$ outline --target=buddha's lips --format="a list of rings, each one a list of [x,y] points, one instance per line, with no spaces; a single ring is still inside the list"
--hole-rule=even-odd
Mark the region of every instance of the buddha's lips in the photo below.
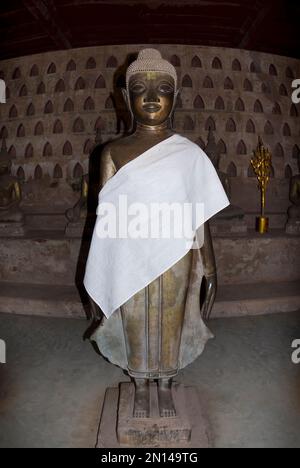
[[[161,106],[158,104],[145,104],[147,105],[143,105],[143,110],[145,110],[147,112],[153,113],[155,112],[159,112],[157,111],[161,110]]]

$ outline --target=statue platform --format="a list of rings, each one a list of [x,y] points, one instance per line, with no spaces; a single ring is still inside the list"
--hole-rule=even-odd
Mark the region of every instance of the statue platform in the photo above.
[[[90,241],[77,238],[67,238],[62,231],[50,232],[34,231],[22,237],[9,236],[1,238],[0,249],[0,311],[9,313],[63,317],[85,317],[87,300],[82,284],[85,262]],[[213,237],[218,270],[219,288],[213,313],[214,317],[244,316],[277,312],[287,312],[300,309],[300,236],[287,235],[283,230],[273,231],[263,236],[249,230],[246,236],[225,235]]]
[[[79,293],[75,286],[19,283],[0,282],[0,309],[3,313],[68,318],[86,318],[89,310],[88,302]],[[300,309],[300,280],[288,282],[262,283],[253,283],[238,285],[220,285],[218,291],[212,314],[213,318],[263,315],[275,313],[293,312]]]
[[[12,237],[24,237],[25,233],[24,224],[20,222],[0,222],[0,238],[5,237],[3,238]]]
[[[213,236],[228,235],[247,235],[248,227],[244,219],[236,218],[232,220],[223,219],[221,218],[215,217],[210,223],[211,232]]]
[[[300,220],[296,219],[294,220],[289,220],[286,225],[286,233],[290,235],[300,236]]]
[[[208,423],[203,413],[196,387],[187,387],[174,383],[172,390],[177,416],[169,418],[163,418],[159,417],[157,388],[156,384],[150,384],[150,418],[133,418],[134,392],[134,383],[121,383],[119,389],[111,388],[107,390],[103,406],[98,436],[97,448],[120,448],[124,447],[171,448],[207,448],[211,447],[211,438]]]

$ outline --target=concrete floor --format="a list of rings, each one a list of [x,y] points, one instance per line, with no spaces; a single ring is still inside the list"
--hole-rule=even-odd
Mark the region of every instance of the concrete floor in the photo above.
[[[128,380],[121,371],[97,355],[89,342],[82,339],[88,323],[84,320],[29,317],[0,314],[0,338],[7,342],[7,365],[0,364],[0,447],[94,447],[101,407],[106,387]],[[202,357],[180,373],[177,380],[198,387],[206,407],[213,434],[215,447],[300,447],[300,366],[291,363],[291,341],[300,337],[300,313],[294,313],[245,318],[214,319],[209,324],[217,339],[210,341]]]

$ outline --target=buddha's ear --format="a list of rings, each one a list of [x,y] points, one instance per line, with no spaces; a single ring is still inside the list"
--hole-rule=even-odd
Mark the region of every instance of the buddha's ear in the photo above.
[[[128,93],[126,88],[121,88],[122,94],[125,102],[128,108],[130,108],[130,105]]]
[[[122,94],[127,107],[130,113],[130,117],[131,121],[130,123],[129,130],[127,131],[131,132],[133,129],[134,123],[134,119],[130,103],[130,99],[126,88],[121,88]]]
[[[181,91],[181,88],[179,88],[175,91],[174,95],[173,104],[173,108],[171,113],[173,113],[175,109],[177,102],[178,97]]]
[[[178,88],[175,92],[174,97],[174,104],[178,103],[177,102],[178,96],[180,95],[182,88]]]

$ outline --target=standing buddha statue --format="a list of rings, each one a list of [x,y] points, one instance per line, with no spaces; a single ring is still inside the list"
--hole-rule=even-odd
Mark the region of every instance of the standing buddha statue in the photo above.
[[[211,313],[217,289],[217,274],[213,246],[209,228],[208,219],[229,204],[222,185],[210,160],[197,145],[172,130],[171,121],[178,94],[176,69],[163,58],[158,50],[145,48],[127,69],[126,84],[123,94],[134,123],[134,133],[106,145],[101,158],[101,189],[99,195],[98,219],[95,228],[87,263],[84,284],[91,299],[94,316],[101,321],[92,338],[96,341],[101,352],[108,360],[124,369],[135,382],[133,418],[149,418],[150,411],[149,394],[149,381],[156,381],[160,416],[164,418],[175,417],[176,411],[172,394],[172,380],[180,370],[202,353],[206,342],[212,336],[202,319],[208,319]],[[204,228],[204,241],[196,248],[191,248],[191,243],[162,239],[107,239],[100,236],[102,215],[101,204],[116,204],[117,196],[125,194],[131,202],[167,202],[188,200],[192,191],[195,195],[194,199],[204,204],[204,219],[193,226],[194,235],[199,227]],[[200,300],[200,290],[205,292]]]

